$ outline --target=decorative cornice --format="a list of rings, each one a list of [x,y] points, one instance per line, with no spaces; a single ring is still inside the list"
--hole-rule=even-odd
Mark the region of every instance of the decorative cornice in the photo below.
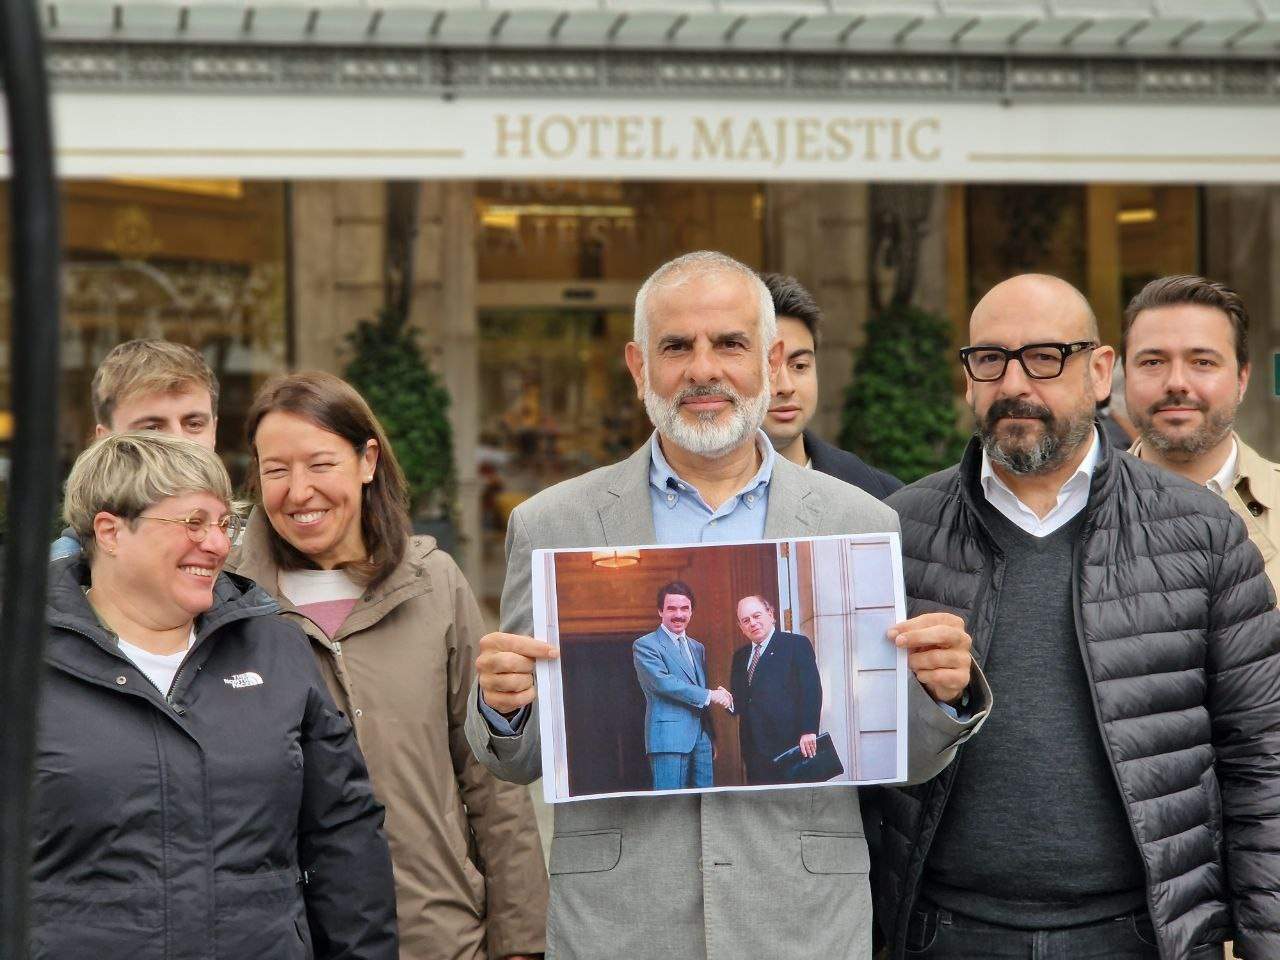
[[[1280,60],[1042,57],[789,53],[740,54],[692,51],[440,49],[425,48],[196,45],[52,42],[48,48],[49,71],[56,89],[65,91],[132,92],[418,95],[437,96],[499,96],[794,97],[811,99],[1006,100],[1274,103],[1280,100]]]

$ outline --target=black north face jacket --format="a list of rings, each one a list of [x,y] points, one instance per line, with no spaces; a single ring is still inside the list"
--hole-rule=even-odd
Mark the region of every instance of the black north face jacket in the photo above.
[[[1104,445],[1093,479],[1075,559],[1074,591],[1078,642],[1094,699],[1095,717],[1146,872],[1148,903],[1163,960],[1221,958],[1221,941],[1234,938],[1238,955],[1254,960],[1280,959],[1280,615],[1259,554],[1225,501],[1203,488]],[[901,517],[905,579],[911,615],[946,609],[966,619],[978,664],[985,662],[1004,563],[976,508],[981,450],[974,440],[960,465],[921,480],[887,499]],[[907,928],[925,862],[965,749],[962,745],[954,762],[929,784],[878,792],[881,837],[874,884],[877,914],[896,960],[904,956]]]
[[[276,603],[250,581],[223,573],[215,586],[215,605],[196,621],[197,639],[166,698],[118,651],[114,637],[98,623],[82,592],[89,569],[79,556],[50,564],[49,634],[40,710],[34,799],[30,960],[396,960],[395,903],[389,852],[381,830],[382,818],[350,725],[332,703],[301,631],[274,616]]]

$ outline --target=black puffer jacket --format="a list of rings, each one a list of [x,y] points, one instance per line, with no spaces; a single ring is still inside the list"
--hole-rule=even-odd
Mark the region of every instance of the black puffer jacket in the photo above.
[[[333,706],[302,632],[277,617],[275,602],[249,580],[223,574],[215,586],[215,605],[196,621],[197,638],[166,699],[117,649],[113,636],[100,626],[82,592],[89,569],[78,555],[50,564],[49,634],[39,720],[34,812],[31,960],[396,960],[397,944],[391,866],[382,821],[350,724]]]
[[[1235,937],[1237,954],[1250,960],[1280,959],[1280,619],[1260,555],[1225,502],[1208,491],[1126,454],[1104,448],[1092,482],[1081,538],[1074,550],[1077,635],[1094,697],[1096,718],[1146,871],[1149,905],[1163,960],[1221,957],[1220,941]],[[905,578],[911,616],[941,609],[966,618],[978,664],[984,663],[1004,564],[975,507],[982,451],[974,440],[960,465],[910,485],[887,500],[901,516]],[[876,866],[877,913],[896,958],[904,957],[906,931],[925,861],[964,752],[963,745],[955,761],[934,780],[917,787],[878,791],[882,836]]]

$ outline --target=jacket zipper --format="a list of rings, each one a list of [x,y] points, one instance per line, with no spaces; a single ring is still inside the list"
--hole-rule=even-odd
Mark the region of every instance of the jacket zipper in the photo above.
[[[1108,761],[1108,766],[1114,780],[1130,830],[1143,865],[1144,887],[1144,896],[1153,925],[1159,950],[1164,939],[1161,926],[1155,924],[1154,906],[1151,893],[1151,880],[1149,870],[1130,807],[1120,780],[1113,751],[1102,721],[1096,687],[1084,634],[1080,592],[1080,582],[1082,570],[1081,549],[1092,530],[1092,522],[1086,521],[1085,527],[1073,549],[1072,603],[1074,626],[1091,697],[1095,721]]]
[[[927,851],[919,857],[919,862],[914,868],[909,864],[903,887],[904,910],[899,914],[898,925],[902,931],[902,937],[896,941],[905,944],[906,933],[909,928],[911,912],[919,898],[919,888],[922,880],[923,868],[927,860]],[[960,744],[952,761],[930,784],[937,784],[942,793],[937,819],[930,837],[930,845],[943,816],[952,790],[967,743]],[[984,604],[994,595],[998,601],[998,594],[1003,582],[1005,562],[1001,553],[999,563],[999,571],[991,570],[989,575],[984,574],[984,580],[976,596]],[[898,958],[904,957],[905,945],[903,951],[896,951]],[[987,649],[989,654],[990,639],[989,635]],[[975,602],[974,611],[979,608]]]
[[[56,629],[65,629],[87,639],[102,650],[120,661],[137,669],[136,665],[119,651],[106,645],[87,631],[73,626],[57,625]],[[176,673],[174,681],[170,686],[170,692],[175,687],[179,676],[199,642],[191,647]],[[169,694],[162,694],[165,703],[171,707],[178,716],[185,716],[185,710],[174,703]],[[131,690],[129,692],[148,700],[152,699],[144,693],[136,693]],[[112,637],[118,641],[118,635],[111,633]]]

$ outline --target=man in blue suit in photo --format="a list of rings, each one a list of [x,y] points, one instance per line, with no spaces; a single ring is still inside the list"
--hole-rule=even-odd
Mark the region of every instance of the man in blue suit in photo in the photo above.
[[[736,608],[740,629],[749,642],[734,652],[731,673],[731,688],[739,722],[741,752],[749,785],[762,785],[783,782],[774,759],[791,748],[798,747],[805,758],[812,758],[816,753],[822,702],[822,689],[813,646],[803,635],[776,630],[775,614],[771,605],[760,596],[745,596]]]
[[[714,786],[712,733],[708,707],[713,703],[731,709],[733,700],[723,686],[709,690],[706,675],[705,646],[685,633],[695,605],[692,590],[685,582],[673,581],[658,589],[657,604],[661,620],[658,628],[633,642],[633,660],[639,682],[646,696],[645,742],[652,773],[653,790]]]

